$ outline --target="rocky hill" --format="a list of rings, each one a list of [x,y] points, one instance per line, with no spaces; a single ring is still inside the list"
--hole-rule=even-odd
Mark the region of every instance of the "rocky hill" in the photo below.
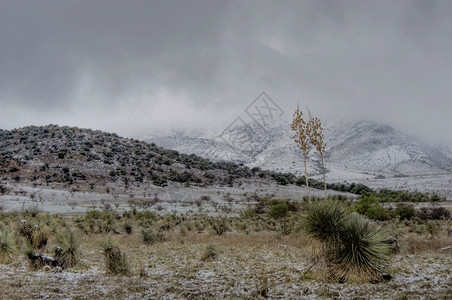
[[[27,182],[36,185],[60,184],[66,186],[76,186],[93,190],[98,188],[117,183],[126,186],[130,185],[151,184],[158,186],[165,186],[168,181],[183,183],[187,185],[232,184],[236,178],[250,178],[254,176],[254,172],[248,168],[240,165],[228,162],[213,162],[195,155],[182,154],[173,150],[169,150],[138,140],[118,137],[116,134],[72,127],[61,127],[53,125],[39,127],[32,126],[11,130],[0,130],[0,173],[3,181],[20,182]]]

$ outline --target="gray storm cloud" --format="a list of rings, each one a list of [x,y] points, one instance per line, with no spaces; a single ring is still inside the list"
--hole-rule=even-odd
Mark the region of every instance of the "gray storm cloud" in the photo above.
[[[289,115],[299,101],[323,118],[370,118],[391,124],[411,133],[452,142],[448,128],[452,127],[451,115],[452,67],[452,2],[448,1],[98,1],[0,1],[0,128],[10,128],[34,124],[56,123],[115,131],[120,134],[133,135],[157,128],[181,126],[208,126],[228,123],[237,115],[262,91],[266,91]]]

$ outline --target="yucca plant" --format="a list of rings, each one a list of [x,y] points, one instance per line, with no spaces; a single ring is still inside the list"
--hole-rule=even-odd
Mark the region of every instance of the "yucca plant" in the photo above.
[[[77,265],[79,261],[80,253],[80,243],[81,241],[78,235],[72,231],[69,230],[66,234],[57,236],[57,241],[58,239],[59,246],[55,248],[55,258],[58,262],[60,267],[64,269],[73,267]]]
[[[331,249],[327,253],[327,260],[332,263],[329,273],[330,278],[340,281],[367,281],[380,280],[389,261],[389,256],[391,252],[390,246],[386,241],[388,238],[384,230],[379,227],[363,216],[357,213],[353,213],[344,224],[344,228],[339,233],[339,242]]]
[[[343,202],[333,199],[313,199],[302,204],[302,216],[301,223],[303,230],[307,235],[307,236],[320,242],[326,246],[335,243],[339,240],[339,234],[343,229],[348,217],[352,211],[350,206],[347,205]]]
[[[304,120],[302,111],[300,110],[298,106],[293,116],[293,120],[291,126],[291,130],[295,132],[293,137],[295,142],[301,150],[303,157],[306,189],[307,188],[308,199],[310,199],[309,183],[308,178],[307,163],[307,159],[309,148],[309,134],[308,132],[309,128],[305,120]]]
[[[128,259],[125,253],[122,253],[119,247],[115,245],[110,239],[100,245],[103,252],[105,258],[106,266],[107,271],[113,274],[130,275],[130,271],[131,267]]]
[[[12,259],[14,249],[14,245],[9,235],[9,231],[3,230],[0,234],[0,263],[5,264],[10,263]]]
[[[345,203],[332,199],[320,199],[306,202],[303,207],[302,214],[302,227],[307,236],[312,239],[317,248],[317,252],[313,255],[314,262],[306,273],[317,263],[323,261],[327,268],[327,280],[342,281],[354,280],[357,281],[367,281],[378,280],[382,278],[384,268],[389,260],[390,250],[390,246],[386,243],[387,237],[383,230],[363,216],[356,213],[352,213],[351,207]]]
[[[25,220],[22,220],[19,226],[18,230],[21,236],[23,236],[30,245],[35,249],[40,249],[46,246],[50,235],[50,232],[47,226],[46,226],[40,222],[29,222]]]

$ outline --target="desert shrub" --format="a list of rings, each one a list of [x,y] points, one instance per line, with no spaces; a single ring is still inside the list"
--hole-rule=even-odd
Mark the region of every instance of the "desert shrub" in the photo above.
[[[322,260],[326,263],[327,269],[328,279],[336,281],[345,281],[352,280],[363,281],[380,280],[382,277],[382,273],[389,259],[390,249],[388,244],[386,243],[387,237],[385,233],[373,223],[363,216],[356,213],[352,213],[350,206],[343,202],[329,199],[321,199],[317,200],[309,201],[303,205],[302,216],[302,228],[309,238],[319,243],[319,250],[315,262]]]
[[[339,242],[327,252],[328,261],[333,264],[329,271],[329,276],[337,280],[342,281],[354,280],[361,281],[368,281],[381,279],[383,272],[389,261],[390,247],[386,242],[387,236],[383,230],[373,223],[361,215],[353,213],[344,224],[344,229],[339,231]]]
[[[213,244],[208,244],[210,245],[207,245],[201,257],[201,261],[207,261],[216,259],[219,253],[218,247],[217,246]]]
[[[431,206],[431,219],[434,220],[446,219],[450,219],[451,215],[450,211],[444,207],[437,206],[433,206],[432,208]]]
[[[11,262],[13,254],[14,248],[14,244],[7,230],[3,229],[0,233],[0,263],[5,264]]]
[[[395,214],[399,216],[400,218],[400,220],[409,220],[414,217],[415,213],[415,209],[413,205],[398,205],[395,210]]]
[[[272,206],[269,211],[268,213],[272,218],[279,219],[286,217],[288,213],[288,204],[283,202],[284,203],[278,203]]]
[[[288,179],[283,175],[279,175],[275,177],[276,182],[281,185],[286,185],[290,183]]]
[[[54,254],[55,252],[55,258],[58,262],[59,266],[64,269],[73,267],[77,265],[79,261],[80,253],[80,244],[81,242],[79,237],[72,231],[68,230],[65,234],[57,236],[57,240],[59,244],[55,249]]]
[[[425,224],[425,229],[431,239],[435,237],[438,233],[440,231],[440,227],[439,224],[434,221],[430,221]]]
[[[381,189],[377,191],[372,191],[371,194],[378,198],[379,202],[428,202],[441,201],[445,201],[445,197],[434,194],[425,193],[417,192],[412,192],[400,190]]]
[[[373,220],[381,220],[379,221],[390,220],[391,216],[390,212],[381,207],[379,201],[375,196],[366,194],[361,196],[358,201],[354,209],[359,213]]]
[[[50,234],[49,230],[42,224],[38,222],[36,223],[34,222],[32,223],[25,220],[21,220],[18,231],[21,236],[25,238],[28,243],[35,249],[39,249],[45,247],[47,244]]]
[[[256,213],[254,209],[247,209],[242,211],[241,210],[240,217],[243,219],[251,219],[255,217],[256,215]]]
[[[104,232],[108,233],[112,230],[115,224],[115,221],[121,218],[119,214],[115,211],[111,210],[106,210],[102,211],[96,210],[89,210],[85,215],[83,225],[79,225],[87,231],[98,234]]]
[[[128,222],[124,223],[123,227],[126,233],[130,235],[131,234],[133,233],[133,229],[132,225]]]
[[[131,266],[126,254],[121,252],[120,248],[116,245],[115,245],[110,239],[100,245],[104,255],[107,272],[114,274],[126,275],[130,275],[131,270]]]
[[[143,242],[144,242],[149,245],[154,244],[154,243],[164,241],[165,239],[164,235],[161,233],[154,233],[152,230],[148,229],[142,229],[141,232],[143,240]]]
[[[443,207],[437,206],[432,206],[430,207],[423,207],[416,212],[416,216],[422,220],[435,220],[446,219],[450,219],[450,211]]]
[[[209,218],[209,222],[212,228],[217,235],[222,235],[226,232],[228,228],[227,223],[227,219],[224,217],[218,217],[216,218]]]
[[[337,241],[339,232],[344,227],[344,223],[352,210],[342,202],[330,199],[319,199],[305,202],[302,207],[302,216],[301,225],[305,233],[311,238],[319,241],[324,244],[333,243]]]
[[[153,183],[155,186],[159,186],[164,187],[168,185],[167,180],[166,180],[163,178],[156,176],[153,179]]]

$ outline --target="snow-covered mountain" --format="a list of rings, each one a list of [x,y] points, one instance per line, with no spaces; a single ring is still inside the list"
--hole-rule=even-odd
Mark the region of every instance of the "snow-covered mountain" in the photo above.
[[[325,160],[326,167],[330,171],[342,171],[362,173],[397,175],[415,175],[445,173],[452,172],[452,159],[444,149],[427,145],[389,126],[370,121],[356,121],[354,122],[332,122],[324,124],[325,141],[327,145]],[[275,121],[262,126],[256,123],[242,124],[227,130],[215,132],[194,132],[175,131],[163,134],[161,133],[146,137],[146,141],[153,142],[162,147],[176,150],[185,153],[192,153],[215,160],[230,160],[243,163],[251,167],[257,167],[278,171],[298,173],[302,170],[302,158],[299,150],[293,141],[289,122]],[[312,148],[309,154],[309,170],[313,175],[320,172],[320,166],[317,153]]]

